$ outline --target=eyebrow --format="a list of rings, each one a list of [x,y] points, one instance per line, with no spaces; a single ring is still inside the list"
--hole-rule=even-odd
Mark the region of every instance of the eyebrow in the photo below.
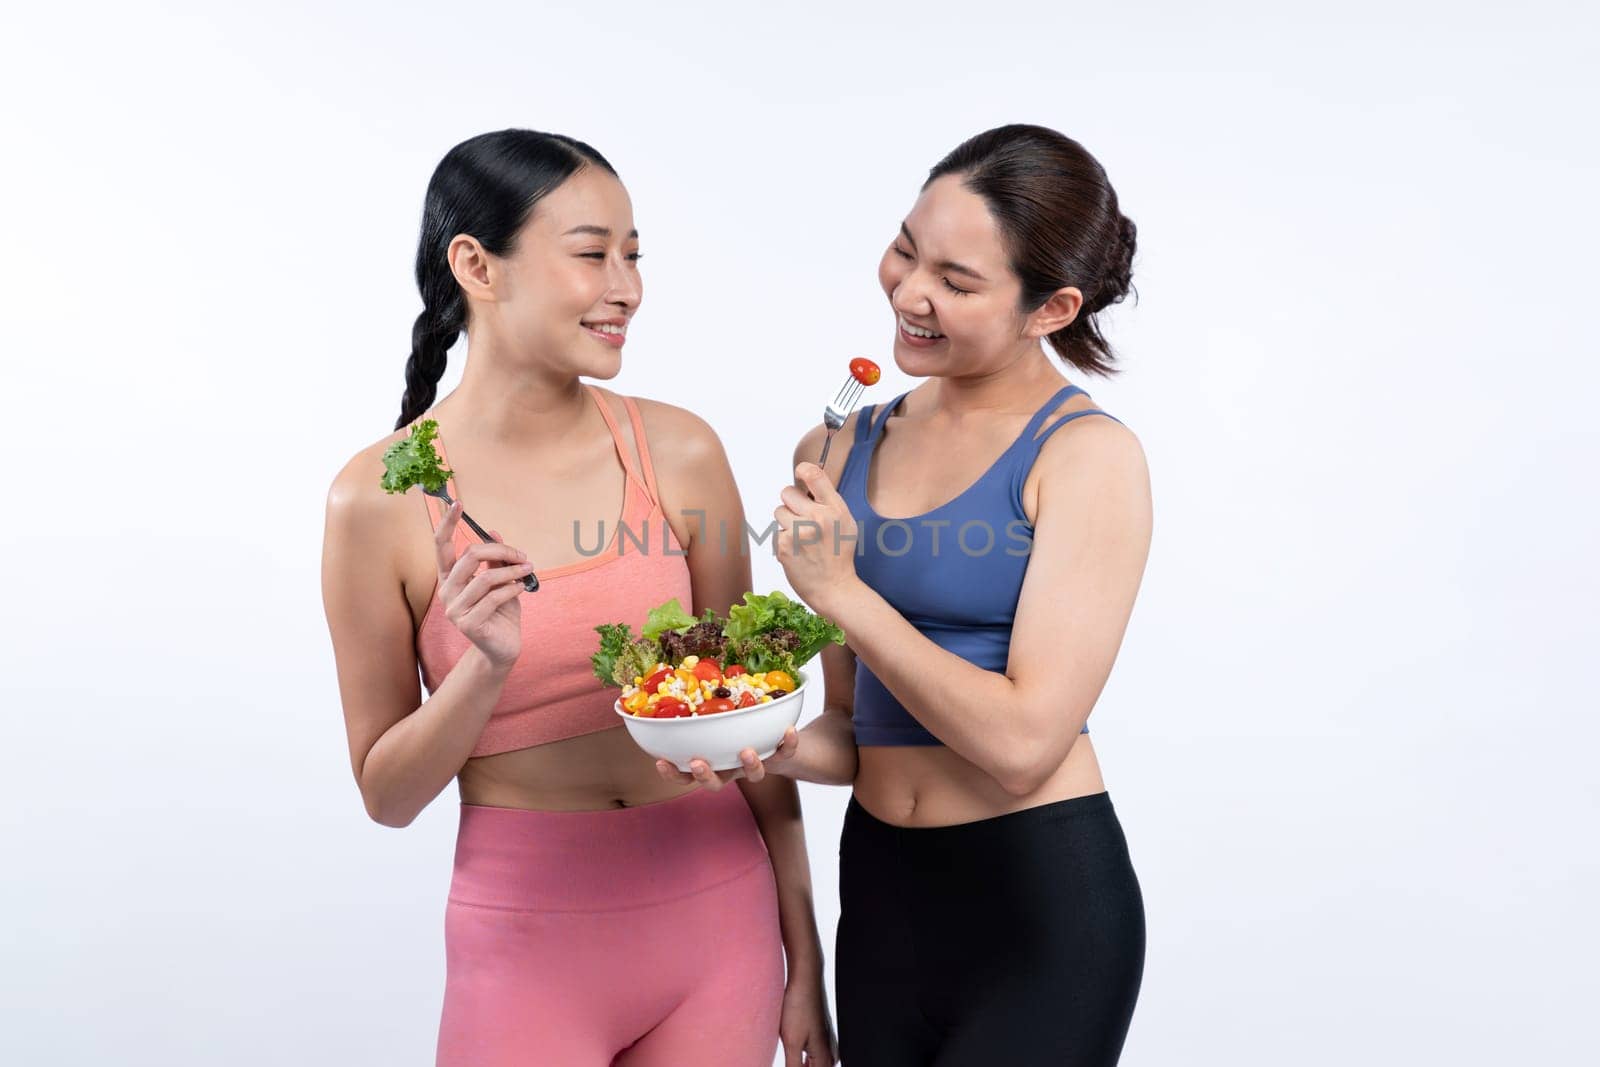
[[[576,226],[562,235],[588,234],[608,238],[612,237],[612,230],[607,227],[590,224]],[[628,235],[630,239],[638,239],[639,233],[635,228]]]
[[[978,271],[957,262],[945,260],[935,264],[938,269],[952,273],[961,274],[982,282],[988,282],[987,278]],[[913,250],[916,251],[916,243],[905,223],[903,221],[900,226],[901,233],[912,246]]]

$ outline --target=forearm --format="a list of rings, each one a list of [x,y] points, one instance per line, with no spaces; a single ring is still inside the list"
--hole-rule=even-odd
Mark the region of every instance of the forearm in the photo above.
[[[768,850],[776,883],[781,931],[791,982],[797,975],[808,978],[820,976],[822,963],[822,949],[815,919],[813,897],[802,815],[797,786],[792,780],[770,774],[759,783],[741,779],[738,784],[745,796]]]
[[[357,777],[369,816],[386,826],[404,827],[447,787],[469,758],[498,700],[509,668],[495,667],[476,647],[469,647],[439,687],[420,707],[386,731],[367,753]]]
[[[1006,674],[981,668],[930,641],[875,591],[857,579],[837,591],[817,608],[850,634],[851,648],[904,708],[944,745],[985,772],[1010,792],[1027,792],[1041,766],[1058,766],[1075,739],[1088,710],[1079,715],[1056,705],[1048,709],[1035,706]]]
[[[828,785],[849,785],[855,780],[858,764],[858,752],[854,736],[853,724],[848,712],[839,707],[830,707],[799,732],[799,745],[793,758],[773,765],[772,770],[789,778]]]

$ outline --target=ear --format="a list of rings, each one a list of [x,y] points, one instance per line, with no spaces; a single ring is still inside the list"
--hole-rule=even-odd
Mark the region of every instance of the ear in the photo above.
[[[1043,305],[1028,316],[1025,327],[1025,336],[1036,339],[1046,336],[1066,327],[1077,317],[1083,302],[1082,292],[1076,287],[1068,286],[1058,290],[1047,299]]]
[[[447,250],[447,260],[453,275],[465,294],[470,298],[491,302],[496,298],[493,289],[495,274],[491,258],[475,237],[459,233],[452,240]]]

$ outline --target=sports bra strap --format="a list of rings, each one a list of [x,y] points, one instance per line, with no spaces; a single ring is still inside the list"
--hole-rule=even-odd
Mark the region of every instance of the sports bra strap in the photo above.
[[[643,484],[652,502],[659,505],[659,494],[650,451],[641,415],[633,398],[624,396],[623,401],[631,422],[644,474]],[[626,452],[625,443],[618,437],[619,452]]]
[[[883,406],[881,418],[874,417],[870,435],[875,437],[880,434],[894,411],[898,409],[904,398],[909,395],[909,391],[901,394]]]
[[[655,499],[654,482],[643,433],[636,410],[630,398],[623,398],[625,407],[628,411],[640,449],[646,476],[642,476],[605,396],[597,387],[584,383],[599,410],[613,438],[616,451],[628,477],[649,495],[653,503]]]
[[[1020,437],[1024,443],[1031,443],[1047,418],[1069,398],[1084,391],[1078,387],[1070,384],[1059,389],[1033,416]]]

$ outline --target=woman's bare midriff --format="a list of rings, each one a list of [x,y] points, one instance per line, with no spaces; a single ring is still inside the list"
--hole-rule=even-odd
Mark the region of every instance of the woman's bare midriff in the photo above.
[[[546,744],[470,760],[457,777],[461,802],[496,807],[552,811],[600,810],[639,806],[676,798],[694,789],[662,780],[651,757],[640,750],[625,728],[618,727]]]
[[[937,827],[972,822],[1059,801],[1102,792],[1105,788],[1090,738],[1086,733],[1078,737],[1064,762],[1040,788],[1024,796],[1013,796],[979,768],[943,746],[864,746],[859,749],[859,766],[853,789],[857,800],[867,812],[882,821],[904,827]]]

